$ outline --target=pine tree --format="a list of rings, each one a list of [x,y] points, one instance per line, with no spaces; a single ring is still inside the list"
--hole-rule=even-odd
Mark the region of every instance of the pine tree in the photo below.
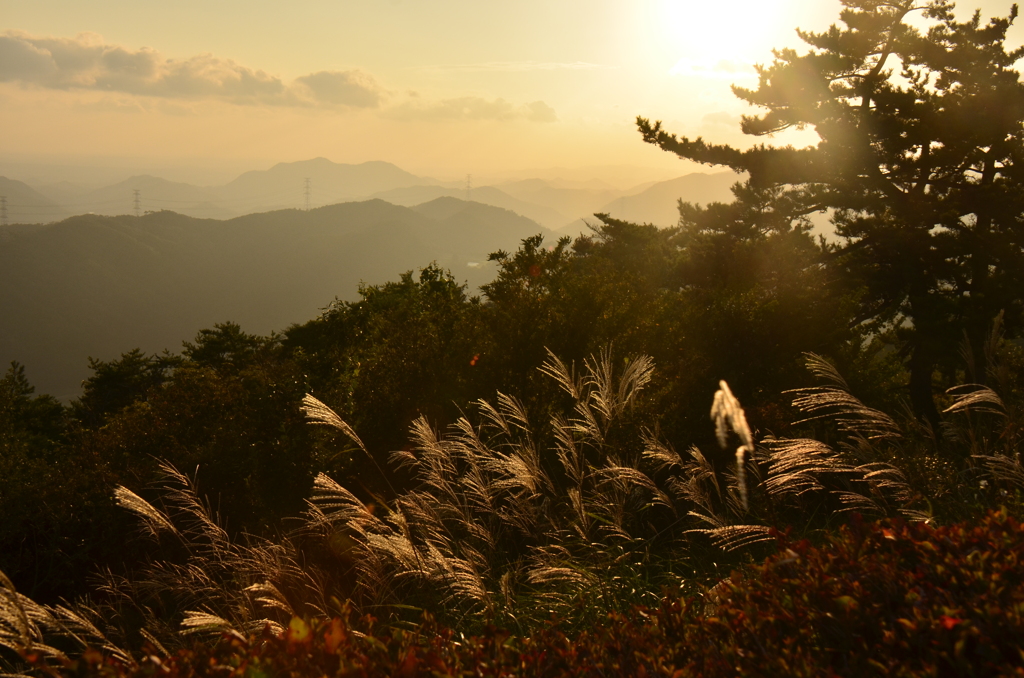
[[[799,215],[830,211],[839,239],[828,264],[865,289],[860,319],[901,332],[909,358],[911,402],[917,414],[935,425],[939,419],[931,383],[936,366],[954,356],[965,335],[979,360],[989,325],[1001,310],[1011,331],[1020,326],[1024,277],[1024,188],[1024,89],[1014,65],[1024,54],[1024,48],[1006,51],[1006,32],[1019,13],[1015,4],[1007,17],[982,22],[978,11],[966,22],[956,21],[950,0],[844,0],[839,23],[820,33],[797,31],[810,48],[802,55],[791,49],[774,51],[774,64],[760,67],[757,89],[732,88],[737,97],[767,111],[741,120],[743,133],[763,137],[792,128],[813,128],[820,140],[816,146],[801,148],[758,145],[746,150],[678,137],[640,117],[637,121],[644,140],[689,160],[745,171],[753,189],[782,188],[788,209]],[[922,32],[907,21],[919,12],[929,25]]]

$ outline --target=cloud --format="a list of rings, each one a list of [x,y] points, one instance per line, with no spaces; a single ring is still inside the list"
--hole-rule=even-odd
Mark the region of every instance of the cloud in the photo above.
[[[33,45],[28,41],[19,39],[9,33],[0,35],[0,81],[6,82],[17,79],[21,79],[37,81],[52,78],[56,70],[56,65],[50,53]]]
[[[557,122],[555,110],[542,100],[518,106],[501,98],[491,99],[473,96],[429,101],[411,92],[402,104],[385,107],[390,93],[368,74],[359,70],[318,71],[287,82],[275,76],[208,53],[181,59],[166,58],[152,48],[131,49],[107,43],[99,34],[82,33],[73,38],[38,37],[19,31],[0,32],[0,83],[14,83],[51,90],[101,92],[127,97],[151,97],[168,105],[187,105],[191,102],[222,101],[240,105],[378,109],[391,118],[414,120],[522,120],[534,122]],[[498,62],[462,67],[466,70],[542,70],[599,68],[593,64],[582,63]]]
[[[343,71],[322,71],[295,79],[296,83],[306,86],[315,100],[330,104],[375,108],[383,102],[384,93],[370,76],[357,70]]]
[[[521,106],[517,106],[501,98],[490,100],[480,97],[469,96],[457,98],[447,99],[432,103],[409,102],[392,108],[388,112],[391,117],[406,120],[494,120],[502,121],[525,120],[536,122],[553,122],[558,120],[555,110],[543,101],[537,101]]]
[[[517,72],[540,71],[569,70],[592,70],[614,68],[609,66],[579,61],[571,62],[504,61],[506,62],[487,62],[470,64],[417,66],[416,69],[443,72]]]
[[[529,112],[527,119],[536,122],[556,122],[558,119],[554,109],[544,102],[539,100],[525,105]]]
[[[100,35],[84,33],[72,38],[34,37],[19,31],[0,32],[0,82],[15,82],[58,90],[86,90],[115,92],[172,99],[218,99],[238,104],[254,104],[300,106],[328,105],[332,106],[379,107],[387,93],[369,75],[356,71],[323,71],[299,78],[294,83],[286,83],[277,77],[210,54],[204,54],[185,59],[166,59],[150,48],[132,50],[105,43]]]

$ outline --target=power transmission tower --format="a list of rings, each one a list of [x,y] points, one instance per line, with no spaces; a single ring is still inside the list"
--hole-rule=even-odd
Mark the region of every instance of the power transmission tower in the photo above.
[[[133,194],[134,213],[136,217],[141,216],[141,193],[140,189],[134,189]]]
[[[471,200],[471,193],[472,187],[471,178],[472,174],[466,174],[466,198],[467,202]]]
[[[0,226],[8,226],[7,200],[7,196],[0,196]]]
[[[311,178],[305,178],[304,183],[305,209],[305,211],[309,211],[311,208]]]

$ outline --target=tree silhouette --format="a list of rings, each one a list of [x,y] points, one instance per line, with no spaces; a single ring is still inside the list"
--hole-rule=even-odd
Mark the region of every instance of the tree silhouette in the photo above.
[[[1024,49],[1007,51],[1004,39],[1018,11],[982,24],[979,12],[966,22],[957,22],[949,0],[844,0],[839,23],[821,33],[797,32],[811,48],[802,55],[791,49],[776,50],[774,64],[760,67],[757,89],[732,88],[738,97],[768,112],[742,118],[743,133],[764,137],[791,128],[812,128],[821,139],[816,146],[801,148],[758,145],[746,150],[678,137],[640,117],[637,121],[644,140],[692,161],[729,167],[748,174],[753,189],[785,188],[780,195],[795,214],[830,211],[840,240],[828,264],[864,288],[859,320],[873,323],[874,329],[893,328],[903,337],[905,354],[909,357],[911,402],[917,414],[937,426],[939,418],[933,395],[932,376],[937,365],[948,362],[966,333],[972,353],[979,356],[992,318],[1005,309],[1008,329],[1017,329],[1021,316],[1024,192],[1020,186],[1024,147],[1024,88],[1014,67]],[[907,23],[918,12],[929,24],[924,32]]]

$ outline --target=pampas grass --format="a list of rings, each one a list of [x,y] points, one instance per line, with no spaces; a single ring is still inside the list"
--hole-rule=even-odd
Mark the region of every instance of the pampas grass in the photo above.
[[[128,664],[133,664],[132,655],[123,645],[113,641],[95,623],[99,618],[96,610],[83,603],[76,606],[58,605],[51,606],[39,604],[18,592],[7,576],[0,572],[0,648],[6,648],[20,655],[34,654],[46,659],[65,660],[68,652],[80,652],[90,647],[101,649],[112,657]],[[23,676],[19,673],[4,673],[9,676]]]
[[[115,498],[119,505],[140,517],[144,535],[151,539],[160,554],[127,576],[104,573],[101,587],[102,603],[90,609],[75,606],[123,647],[136,647],[145,640],[167,649],[181,645],[184,635],[200,634],[215,635],[228,631],[244,635],[269,627],[280,630],[294,614],[328,615],[330,607],[324,594],[324,574],[302,564],[297,547],[288,538],[275,541],[250,536],[243,543],[231,538],[199,496],[195,483],[168,463],[159,466],[165,480],[159,494],[162,505],[161,509],[124,487],[115,488]]]
[[[740,440],[741,444],[736,450],[736,484],[744,511],[749,509],[749,501],[746,478],[746,465],[747,455],[754,453],[754,441],[744,411],[739,402],[732,393],[726,381],[721,381],[719,390],[715,394],[711,411],[711,416],[716,428],[716,436],[722,449],[727,448],[727,438],[729,430],[733,431]]]
[[[391,453],[390,464],[412,476],[412,490],[366,500],[322,472],[316,476],[299,528],[279,538],[231,538],[202,498],[194,481],[167,463],[160,466],[165,481],[152,502],[123,486],[113,490],[118,504],[138,517],[141,537],[153,541],[155,557],[127,576],[104,573],[99,601],[44,607],[17,593],[0,572],[0,647],[59,658],[71,649],[95,645],[128,662],[143,643],[166,655],[194,635],[247,634],[269,627],[281,632],[293,616],[325,617],[353,607],[392,624],[410,623],[428,609],[456,627],[471,628],[487,621],[525,632],[555,615],[586,622],[639,603],[657,604],[664,586],[678,588],[697,576],[693,553],[711,548],[740,553],[772,539],[772,529],[794,528],[808,534],[847,512],[930,520],[908,476],[917,454],[905,429],[895,418],[861,403],[834,365],[818,355],[807,355],[808,369],[826,384],[792,391],[794,406],[806,422],[831,422],[839,436],[833,445],[807,438],[755,440],[742,406],[726,382],[720,382],[711,410],[720,449],[677,448],[657,435],[656,421],[642,428],[628,418],[654,376],[654,362],[643,356],[616,361],[609,349],[576,367],[550,353],[540,369],[569,397],[569,404],[537,425],[517,397],[499,392],[493,402],[483,400],[443,431],[421,416],[410,425],[408,448]],[[957,435],[973,441],[974,459],[994,481],[1024,488],[1024,469],[1016,452],[1015,415],[993,388],[971,385],[952,390],[946,415],[968,421]],[[340,430],[361,452],[374,459],[353,429],[324,403],[307,394],[300,405],[310,423]],[[1003,425],[994,442],[976,433],[979,415]]]
[[[654,364],[646,357],[629,359],[619,368],[609,350],[585,361],[580,373],[551,354],[541,368],[573,401],[569,412],[555,414],[548,423],[549,438],[541,441],[521,402],[511,395],[498,393],[495,402],[475,402],[475,423],[465,415],[444,432],[435,431],[425,419],[417,419],[410,428],[411,449],[393,453],[391,463],[410,472],[417,484],[414,490],[397,497],[376,516],[348,491],[325,477],[318,477],[308,516],[308,527],[329,539],[332,533],[344,534],[356,552],[350,555],[359,573],[357,594],[379,611],[404,600],[451,609],[461,616],[522,621],[534,614],[539,600],[545,616],[560,605],[568,605],[596,579],[607,579],[599,570],[631,548],[644,548],[637,528],[637,512],[671,505],[667,496],[644,471],[625,462],[622,453],[608,444],[608,435],[650,382]],[[330,414],[319,409],[315,415],[318,423],[336,421]],[[608,602],[618,594],[606,591]]]
[[[580,371],[551,354],[540,369],[572,399],[569,409],[552,414],[542,439],[517,398],[499,392],[495,402],[477,401],[475,423],[466,415],[442,433],[420,418],[410,428],[411,448],[393,453],[391,463],[408,471],[417,482],[413,490],[372,508],[326,476],[317,477],[306,526],[326,540],[342,538],[357,578],[355,596],[373,610],[400,610],[402,605],[448,609],[460,619],[502,619],[519,623],[569,606],[585,591],[601,590],[602,600],[613,607],[629,600],[612,582],[622,578],[621,563],[631,562],[632,576],[646,568],[648,583],[671,570],[665,564],[684,560],[692,539],[701,534],[723,550],[740,550],[771,539],[772,517],[788,499],[833,498],[839,509],[924,517],[909,506],[914,498],[898,468],[878,461],[857,463],[852,450],[865,441],[897,439],[898,428],[893,419],[864,405],[849,393],[842,377],[824,358],[808,356],[809,367],[831,384],[797,392],[795,405],[814,419],[833,418],[852,441],[840,451],[814,440],[767,440],[757,446],[743,409],[725,381],[720,384],[712,410],[720,446],[726,449],[730,434],[738,438],[734,467],[720,472],[707,453],[691,446],[684,456],[649,431],[637,431],[644,451],[637,459],[610,441],[610,434],[653,377],[653,363],[646,357],[628,359],[620,370],[609,351],[585,361]],[[321,403],[309,412],[313,422],[353,432]]]

